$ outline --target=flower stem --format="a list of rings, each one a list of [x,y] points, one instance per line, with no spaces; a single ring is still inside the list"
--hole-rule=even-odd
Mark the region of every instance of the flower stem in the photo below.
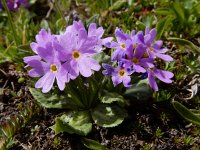
[[[8,16],[8,18],[12,32],[13,32],[14,40],[17,46],[19,45],[19,43],[17,37],[16,30],[15,30],[13,21],[9,10],[5,0],[2,0],[3,5]]]

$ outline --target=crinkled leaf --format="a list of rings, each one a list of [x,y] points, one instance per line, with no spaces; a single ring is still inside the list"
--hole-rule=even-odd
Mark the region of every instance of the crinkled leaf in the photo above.
[[[85,146],[90,149],[95,150],[109,150],[106,148],[98,142],[97,141],[85,138],[81,138],[83,139],[81,140],[84,145]]]
[[[105,63],[109,62],[110,58],[111,57],[107,55],[103,52],[96,54],[92,57],[99,62],[101,65],[101,63]]]
[[[198,53],[199,55],[200,53],[200,48],[192,43],[193,42],[187,41],[189,40],[178,38],[172,37],[167,39],[169,40],[176,43],[180,44],[181,46],[185,46],[191,48],[193,51]]]
[[[122,123],[124,119],[127,115],[127,114],[126,110],[116,105],[100,104],[96,107],[95,107],[91,113],[93,119],[96,124],[103,127],[114,127]]]
[[[73,134],[73,133],[85,136],[92,130],[92,125],[90,115],[88,111],[71,111],[67,113],[62,115],[61,117],[57,117],[56,120],[56,124],[51,127],[55,132],[55,134],[58,134],[62,132],[67,132],[71,134]]]
[[[119,94],[114,92],[109,92],[104,90],[104,93],[102,97],[100,97],[101,102],[104,103],[110,104],[114,102],[118,102],[120,104],[118,105],[124,106],[126,101],[125,100],[122,95]]]
[[[29,88],[32,95],[43,107],[48,108],[53,108],[68,109],[66,108],[70,109],[74,109],[78,107],[78,105],[73,102],[73,100],[68,97],[64,96],[65,95],[60,95],[56,93],[49,93],[45,94],[43,93],[39,90],[33,88]]]
[[[200,117],[199,117],[196,115],[191,111],[183,105],[180,103],[176,101],[173,101],[172,104],[175,110],[185,119],[190,122],[199,126],[200,126]]]
[[[148,83],[147,79],[143,80],[140,80],[138,83],[134,84],[133,85],[133,86],[127,89],[126,90],[123,95],[126,97],[130,98],[130,99],[134,98],[141,99],[147,99],[152,96],[152,91],[149,86]]]

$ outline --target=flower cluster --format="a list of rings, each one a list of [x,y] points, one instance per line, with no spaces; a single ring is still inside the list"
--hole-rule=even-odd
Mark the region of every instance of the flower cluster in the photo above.
[[[15,10],[19,7],[22,6],[27,7],[29,4],[27,0],[7,0],[7,5],[9,10]],[[0,1],[0,9],[3,9],[4,8],[1,0]]]
[[[163,42],[160,40],[155,41],[156,33],[155,29],[150,30],[147,26],[144,33],[141,31],[137,32],[137,33],[133,30],[130,35],[123,32],[121,29],[117,28],[115,32],[117,42],[112,41],[106,44],[106,47],[115,49],[113,53],[112,52],[111,60],[115,65],[111,65],[107,64],[103,64],[104,69],[103,74],[108,76],[112,76],[112,80],[114,85],[115,86],[121,83],[123,83],[125,87],[131,87],[131,75],[134,73],[142,73],[148,77],[148,82],[151,88],[158,92],[158,87],[155,78],[157,78],[162,81],[166,83],[170,83],[172,82],[171,78],[173,77],[173,73],[163,70],[156,68],[155,63],[155,58],[159,58],[167,62],[174,60],[169,55],[163,54],[169,50],[163,47],[162,49]]]
[[[74,21],[72,25],[67,27],[64,33],[59,35],[55,35],[48,31],[42,29],[36,37],[36,42],[32,42],[30,46],[36,55],[32,56],[25,57],[24,60],[25,63],[32,68],[29,72],[30,77],[42,77],[35,83],[35,88],[42,88],[42,92],[45,93],[49,91],[52,87],[55,80],[56,80],[59,89],[64,91],[65,84],[72,80],[76,79],[79,75],[79,74],[85,77],[88,77],[92,75],[93,71],[99,71],[101,67],[96,60],[92,58],[94,54],[101,52],[102,46],[112,41],[112,38],[110,37],[103,39],[102,38],[104,31],[102,27],[97,28],[95,23],[90,24],[87,32],[81,21]]]

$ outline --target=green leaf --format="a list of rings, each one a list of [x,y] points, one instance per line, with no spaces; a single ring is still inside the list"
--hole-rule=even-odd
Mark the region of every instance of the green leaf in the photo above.
[[[56,120],[56,124],[51,127],[55,132],[55,134],[58,134],[62,132],[67,132],[71,134],[73,134],[73,133],[85,136],[89,133],[90,133],[92,129],[92,125],[90,115],[88,111],[71,111],[67,113],[62,115],[61,117],[57,117]]]
[[[146,79],[144,80],[140,80],[138,83],[134,84],[133,85],[133,86],[129,88],[125,91],[123,95],[126,97],[130,98],[131,100],[132,98],[143,99],[143,100],[147,99],[152,96],[152,91],[148,84],[148,80]]]
[[[169,8],[157,8],[155,11],[156,14],[163,15],[173,15],[173,14],[172,10],[171,12]]]
[[[105,54],[107,53],[102,52],[97,54],[96,54],[92,57],[100,63],[105,63],[109,62],[110,58],[111,57]]]
[[[103,127],[114,127],[122,123],[124,119],[127,115],[127,114],[126,110],[116,105],[113,105],[111,106],[107,104],[100,104],[96,107],[95,107],[91,113],[93,119],[96,124]]]
[[[18,49],[21,50],[28,52],[31,52],[33,50],[30,48],[30,44],[26,44],[24,45],[20,45],[19,44]]]
[[[101,102],[104,103],[110,104],[114,102],[118,102],[120,105],[124,106],[125,104],[125,100],[123,96],[117,93],[113,92],[109,92],[105,90],[104,89],[104,93],[102,97],[100,97]]]
[[[166,17],[164,18],[163,18],[158,22],[156,26],[157,32],[156,39],[160,39],[162,35],[169,25],[172,19],[171,17]]]
[[[68,97],[55,93],[49,93],[45,94],[43,93],[39,90],[37,90],[33,88],[29,88],[30,91],[32,95],[43,107],[48,108],[55,108],[64,109],[66,108],[71,109],[75,109],[80,105],[77,105],[77,104],[73,102],[73,100]]]
[[[173,3],[173,10],[174,10],[176,14],[178,19],[183,23],[185,20],[184,8],[179,4],[181,3],[175,3],[177,2]]]
[[[192,43],[193,42],[187,41],[189,40],[178,38],[172,37],[167,39],[169,40],[176,43],[180,44],[181,46],[185,46],[191,48],[191,50],[192,50],[197,53],[200,54],[200,48]]]
[[[197,116],[200,117],[200,110],[192,109],[189,110]]]
[[[175,110],[185,119],[190,122],[199,126],[200,126],[200,117],[199,117],[196,115],[191,111],[183,105],[180,103],[176,101],[173,101],[172,104]]]
[[[40,27],[46,29],[46,30],[49,29],[49,25],[47,20],[45,19],[43,19],[40,24]]]
[[[125,0],[119,0],[115,2],[109,9],[111,11],[119,10],[120,9],[126,4],[127,4],[127,1]]]
[[[93,150],[109,150],[106,148],[98,142],[97,141],[85,138],[82,138],[81,141],[84,145],[86,147]]]
[[[146,27],[146,25],[140,21],[136,21],[136,24],[139,30],[143,30],[144,31]]]
[[[154,15],[148,15],[143,17],[143,21],[142,22],[146,25],[144,26],[149,26],[147,27],[152,28],[152,24],[154,19],[153,16]]]
[[[92,23],[97,22],[99,18],[99,14],[94,14],[93,16],[86,20],[86,24],[88,25]]]
[[[59,18],[56,22],[55,24],[56,28],[60,30],[63,29],[64,24],[63,23],[63,19],[61,18]]]

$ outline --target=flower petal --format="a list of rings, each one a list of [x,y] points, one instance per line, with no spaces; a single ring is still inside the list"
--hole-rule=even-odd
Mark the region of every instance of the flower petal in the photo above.
[[[87,66],[88,64],[89,68],[91,68],[92,70],[99,71],[101,67],[96,60],[95,60],[91,58],[87,58],[86,63]]]
[[[157,33],[157,32],[155,28],[151,29],[152,30],[148,33],[151,35],[152,42],[151,40],[152,43],[155,38]]]
[[[156,56],[162,59],[167,62],[173,61],[173,58],[171,56],[163,54],[157,53],[155,53]]]
[[[131,85],[131,80],[130,76],[125,76],[127,77],[123,77],[123,80],[122,78],[124,86],[126,87],[130,87]]]
[[[146,47],[145,47],[141,44],[140,44],[136,47],[135,52],[135,57],[139,59],[143,56],[146,51]]]
[[[70,61],[69,61],[63,64],[63,68],[64,68],[68,71],[70,79],[74,80],[79,74],[79,70],[78,66],[77,61],[72,60]]]
[[[42,88],[46,81],[47,79],[48,81],[48,79],[51,74],[50,70],[49,72],[48,72],[36,82],[35,87],[36,88]]]
[[[117,76],[112,76],[112,80],[115,87],[116,86],[122,82],[122,78],[121,78]]]
[[[103,74],[108,76],[112,76],[112,75],[114,71],[114,69],[111,65],[107,64],[102,64],[103,68],[107,70],[103,70],[102,74],[103,72]]]
[[[148,82],[150,86],[150,87],[156,91],[158,91],[158,87],[153,74],[151,71],[148,71]]]
[[[38,44],[34,42],[32,42],[31,44],[30,42],[30,46],[34,53],[35,51],[36,55],[37,53]]]
[[[102,45],[106,46],[106,44],[110,43],[113,39],[113,37],[109,37],[102,39]]]
[[[53,86],[53,85],[55,78],[55,74],[51,73],[50,74],[48,78],[47,78],[45,83],[44,84],[42,88],[42,92],[45,93],[49,92],[50,90]]]
[[[38,47],[38,55],[43,59],[47,61],[52,60],[53,60],[54,56],[54,50],[51,44],[52,43],[47,43],[46,47],[45,48],[41,47]]]
[[[92,72],[90,68],[84,61],[84,59],[80,59],[78,62],[78,67],[81,75],[85,77],[88,77],[92,75]]]
[[[135,72],[142,73],[146,72],[146,70],[142,67],[139,65],[133,64],[133,66],[135,70]]]
[[[35,56],[28,56],[23,58],[24,62],[27,63],[33,60],[41,60],[41,57],[37,55],[33,55]]]
[[[32,70],[28,71],[29,76],[34,77],[39,77],[43,75],[44,75],[44,71],[37,69],[30,69]]]
[[[88,36],[92,36],[94,33],[96,29],[96,24],[95,23],[91,23],[89,26],[88,31]]]
[[[121,43],[122,42],[126,41],[128,38],[127,34],[124,33],[120,28],[116,28],[115,33],[117,40],[117,42]]]
[[[172,80],[169,78],[171,78],[175,75],[173,73],[168,71],[157,69],[155,69],[154,72],[155,76],[162,81],[166,83],[172,83]]]
[[[160,49],[162,47],[163,43],[163,41],[162,40],[158,40],[156,41],[155,41],[152,47],[156,49]]]
[[[66,79],[62,74],[58,72],[56,75],[56,79],[58,86],[61,91],[63,91],[65,87],[65,79]],[[66,76],[67,76],[67,75],[66,74]]]

